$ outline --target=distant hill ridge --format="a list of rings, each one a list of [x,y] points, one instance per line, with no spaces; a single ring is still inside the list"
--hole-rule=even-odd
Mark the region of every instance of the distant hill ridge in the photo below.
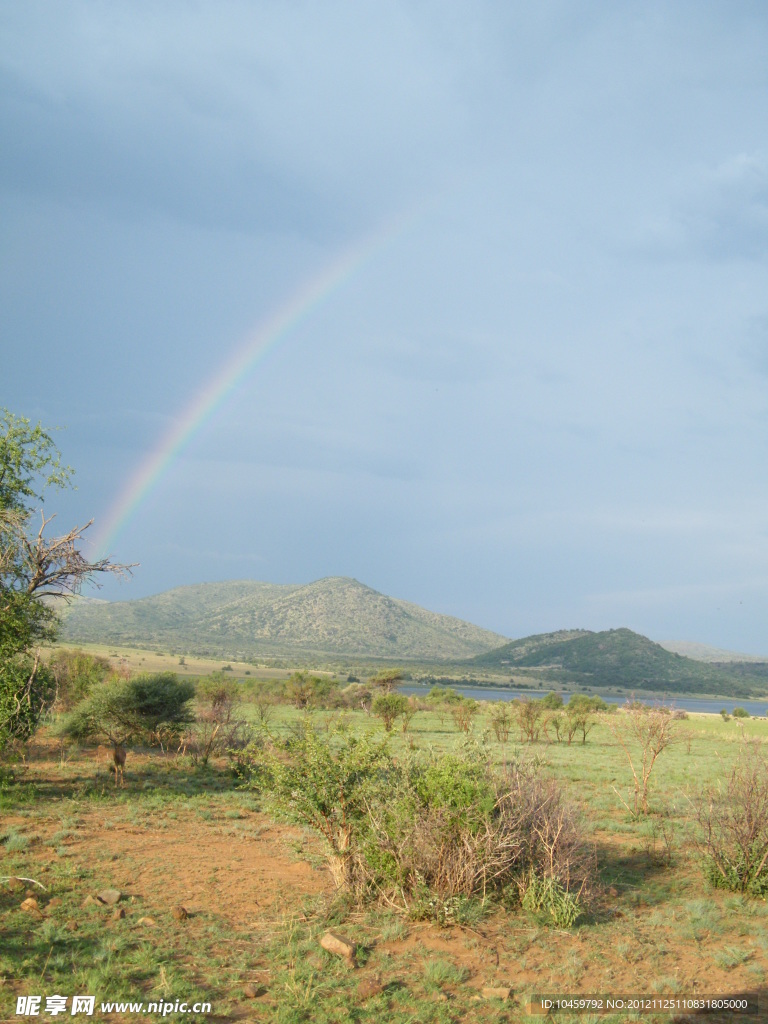
[[[758,684],[763,691],[768,687],[768,674],[761,678],[760,666],[742,667],[706,664],[669,651],[645,637],[626,628],[598,632],[574,630],[533,636],[510,642],[493,651],[473,657],[472,664],[488,669],[512,671],[516,669],[538,669],[551,681],[594,687],[614,687],[651,691],[687,693],[712,693],[748,696]]]
[[[177,588],[157,595],[126,602],[76,602],[66,611],[63,638],[71,642],[98,642],[129,646],[151,646],[185,650],[191,654],[213,654],[228,657],[289,656],[303,653],[361,657],[445,661],[463,660],[500,646],[507,638],[456,618],[431,612],[417,605],[382,594],[356,580],[344,577],[331,577],[303,585],[281,585],[249,580],[199,584]]]

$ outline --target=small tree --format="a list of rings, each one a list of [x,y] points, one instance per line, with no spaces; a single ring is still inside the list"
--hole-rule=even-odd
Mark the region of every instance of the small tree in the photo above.
[[[420,708],[414,696],[411,696],[406,699],[406,704],[403,708],[400,714],[401,728],[403,733],[407,733],[409,729],[411,721]]]
[[[545,709],[541,701],[523,698],[513,702],[515,716],[520,734],[521,741],[530,743],[538,741],[543,722],[543,717],[545,713]]]
[[[127,680],[115,678],[95,688],[89,696],[78,704],[62,723],[59,729],[60,734],[81,741],[106,739],[113,747],[115,753],[137,738],[143,738],[153,743],[158,740],[161,727],[176,733],[194,718],[189,706],[194,694],[194,686],[189,681],[179,682],[172,673],[160,673],[155,675],[140,676]]]
[[[507,701],[500,701],[492,704],[490,722],[497,741],[504,746],[508,741],[512,723],[512,718]]]
[[[383,670],[371,677],[368,682],[370,686],[385,693],[392,692],[403,680],[403,670],[398,668],[392,668]]]
[[[237,683],[224,678],[220,671],[202,679],[197,687],[195,721],[184,735],[183,746],[194,762],[206,765],[211,756],[225,752],[244,748],[250,740],[250,729],[239,713],[241,694]]]
[[[86,697],[97,684],[103,683],[112,671],[112,666],[107,658],[91,654],[79,649],[74,650],[62,648],[54,652],[48,664],[54,680],[56,689],[54,703],[55,711],[67,711]]]
[[[474,719],[480,710],[480,706],[479,702],[471,698],[463,698],[451,705],[451,713],[455,724],[458,729],[468,735],[472,730]]]
[[[674,720],[669,708],[662,706],[648,707],[631,700],[626,706],[620,718],[612,720],[610,726],[612,733],[627,757],[634,784],[633,814],[637,817],[641,809],[644,814],[648,814],[648,795],[651,775],[658,756],[675,741]]]
[[[294,820],[319,832],[326,842],[328,863],[334,883],[340,889],[352,889],[355,884],[354,866],[367,815],[368,787],[392,766],[385,741],[377,743],[367,738],[343,737],[338,749],[332,749],[330,740],[321,738],[308,726],[293,743],[289,755],[281,756],[274,752],[249,749],[240,761],[239,770],[242,775],[252,775],[266,798]]]
[[[372,704],[372,712],[381,718],[387,732],[392,731],[395,721],[409,710],[408,700],[404,695],[392,692],[382,692],[375,697]]]
[[[566,707],[567,722],[566,731],[569,746],[576,731],[581,733],[582,745],[586,744],[586,738],[597,723],[597,713],[607,709],[605,702],[599,697],[589,697],[585,695],[574,694]]]

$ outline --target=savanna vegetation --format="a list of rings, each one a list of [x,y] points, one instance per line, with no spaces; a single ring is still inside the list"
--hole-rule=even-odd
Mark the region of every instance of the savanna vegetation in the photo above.
[[[122,786],[116,785],[107,733],[78,734],[66,725],[118,684],[77,654],[92,682],[77,683],[87,692],[67,710],[49,712],[20,763],[4,767],[2,873],[40,882],[6,882],[2,900],[11,939],[0,956],[8,993],[94,989],[103,1000],[200,998],[212,1002],[217,1019],[296,1021],[374,1020],[497,1021],[522,1019],[531,993],[729,993],[765,988],[768,821],[765,720],[724,720],[719,716],[676,717],[665,709],[636,705],[611,711],[593,701],[472,702],[445,687],[411,700],[372,682],[295,673],[287,678],[254,680],[219,671],[197,680],[184,719],[163,729],[158,719],[136,723]],[[372,707],[381,696],[402,696],[411,710],[406,732],[396,717],[390,730]],[[354,969],[318,944],[328,928],[358,944]],[[106,886],[122,891],[123,918],[92,900]],[[659,715],[669,739],[643,774],[648,741],[655,750]],[[21,908],[26,888],[37,900],[39,916]],[[211,738],[233,728],[233,747],[221,748]],[[482,990],[511,988],[504,1003]],[[455,713],[465,702],[472,710],[464,720]]]
[[[51,541],[31,520],[45,486],[60,486],[68,477],[48,432],[5,414],[0,482],[0,880],[2,1014],[12,1020],[18,997],[91,994],[101,1003],[163,1001],[168,1020],[457,1022],[522,1020],[535,994],[713,996],[765,991],[768,968],[768,728],[763,718],[736,715],[690,716],[635,700],[618,709],[591,695],[484,702],[439,685],[419,697],[398,691],[405,670],[380,666],[365,674],[299,670],[276,674],[227,662],[201,672],[190,656],[165,654],[163,664],[50,646],[56,634],[55,600],[97,573],[125,569],[87,561],[79,551],[80,528]],[[350,942],[344,958],[319,943],[329,928]],[[112,1007],[93,1019],[146,1020],[146,1013]],[[209,1013],[180,1013],[172,1008],[181,1001],[211,1003]],[[602,1015],[608,1024],[655,1016]]]

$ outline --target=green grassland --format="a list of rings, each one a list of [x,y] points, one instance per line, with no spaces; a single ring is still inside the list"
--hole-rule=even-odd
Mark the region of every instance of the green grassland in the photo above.
[[[333,896],[317,836],[266,815],[260,790],[239,788],[224,759],[202,770],[175,754],[130,751],[124,789],[113,786],[109,761],[92,749],[69,751],[43,733],[1,789],[2,831],[0,874],[36,878],[46,889],[28,886],[40,899],[42,919],[19,909],[24,890],[0,889],[5,940],[0,951],[0,997],[7,1020],[16,994],[93,992],[99,999],[205,999],[214,1005],[211,1015],[170,1014],[166,1020],[313,1022],[493,1022],[526,1020],[530,993],[654,995],[710,995],[760,990],[765,1001],[768,972],[768,904],[708,887],[694,844],[691,800],[701,785],[724,778],[748,739],[768,744],[766,720],[723,721],[719,716],[692,715],[674,724],[677,741],[660,755],[652,778],[650,815],[633,817],[624,806],[632,785],[627,760],[605,718],[582,742],[521,744],[514,733],[505,746],[494,740],[487,705],[475,719],[470,741],[482,744],[497,763],[526,753],[561,780],[585,817],[597,857],[602,894],[590,913],[566,932],[520,910],[476,901],[461,923],[438,924],[410,920],[381,905],[357,905]],[[281,704],[273,709],[267,727],[274,736],[287,736],[307,719],[324,735],[342,727],[354,734],[383,735],[380,720],[361,711],[301,711]],[[420,710],[406,732],[393,731],[388,742],[397,754],[456,749],[468,741],[443,710]],[[175,871],[190,871],[189,850],[195,867],[205,875],[206,895],[185,922],[172,919],[164,890],[172,885]],[[279,844],[287,870],[306,870],[310,892],[283,883],[265,892],[258,882],[267,839]],[[120,870],[128,880],[124,919],[113,920],[107,908],[83,905],[85,896],[113,883]],[[319,946],[318,939],[329,926],[359,943],[358,965],[354,971]],[[681,1016],[622,1013],[599,1017],[558,1015],[557,1021],[582,1023],[694,1019]],[[504,1003],[480,995],[485,985],[512,987],[512,999]],[[142,861],[141,844],[157,840],[162,859]],[[174,858],[185,837],[191,838],[182,863]],[[257,708],[246,702],[243,712],[257,723]],[[223,843],[230,865],[214,859]],[[100,1019],[132,1020],[127,1014]]]

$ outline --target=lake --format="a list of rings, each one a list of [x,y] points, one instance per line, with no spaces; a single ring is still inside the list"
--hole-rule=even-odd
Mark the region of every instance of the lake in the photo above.
[[[656,698],[646,696],[637,698],[650,705],[657,700],[666,705],[691,712],[710,713],[719,713],[723,707],[730,713],[738,705],[748,711],[751,716],[765,717],[768,707],[768,697],[758,700],[751,700],[735,698],[699,698],[677,695],[662,695]],[[494,701],[524,698],[538,699],[553,691],[552,689],[536,691],[529,689],[466,687],[458,685],[452,688],[463,695],[479,700]],[[426,695],[431,687],[427,686],[400,686],[399,691],[405,694]],[[600,693],[601,698],[607,703],[622,705],[626,702],[627,697]],[[572,692],[555,690],[561,693],[565,704],[570,697]]]

